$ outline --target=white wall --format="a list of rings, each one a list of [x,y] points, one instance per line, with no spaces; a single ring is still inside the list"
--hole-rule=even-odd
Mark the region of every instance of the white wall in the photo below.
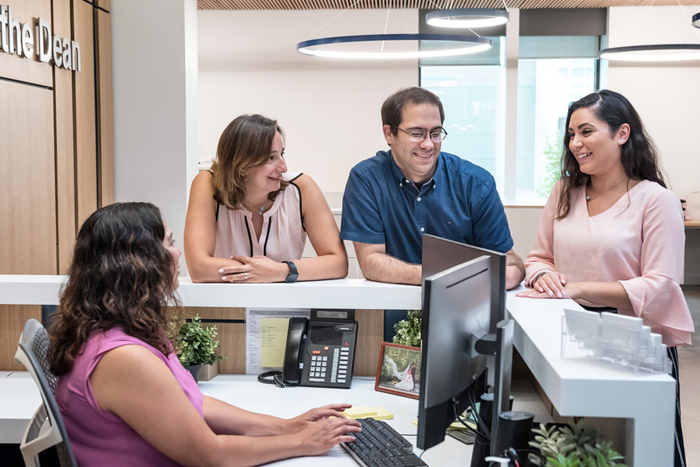
[[[678,65],[662,64],[625,64],[609,61],[608,88],[620,92],[630,100],[640,114],[648,132],[656,142],[661,155],[661,162],[666,173],[668,187],[682,198],[693,190],[700,190],[700,146],[698,142],[698,129],[700,125],[700,60]],[[700,30],[691,26],[691,19],[697,7],[622,7],[609,9],[609,47],[615,47],[650,44],[690,43],[700,44]],[[695,218],[700,217],[700,195],[693,195],[689,200],[689,213]]]
[[[277,120],[287,134],[286,153],[289,171],[304,172],[312,176],[326,194],[343,192],[350,169],[357,163],[388,147],[382,135],[380,109],[385,98],[399,88],[418,84],[418,66],[416,60],[375,62],[330,60],[302,55],[296,51],[296,44],[301,41],[329,36],[378,33],[383,32],[387,14],[386,10],[370,10],[350,11],[323,10],[317,11],[199,11],[199,160],[210,160],[215,154],[217,143],[221,133],[231,120],[244,113],[259,113]],[[390,32],[417,32],[417,10],[392,10],[390,17]]]
[[[178,242],[182,242],[189,186],[197,171],[197,19],[196,0],[120,0],[112,3],[113,61],[115,128],[115,192],[117,201],[149,201],[160,207]]]
[[[113,4],[117,200],[147,199],[160,205],[179,239],[184,221],[189,184],[196,168],[196,161],[213,158],[220,133],[231,120],[242,113],[260,113],[277,119],[287,132],[287,155],[291,171],[304,171],[314,177],[337,209],[349,168],[387,146],[382,138],[379,111],[383,99],[398,88],[419,83],[417,61],[380,63],[370,62],[340,62],[304,56],[296,52],[296,42],[326,36],[384,32],[386,10],[334,11],[201,11],[193,13],[195,0],[121,0]],[[695,140],[700,110],[700,64],[678,65],[626,65],[610,62],[607,87],[625,94],[635,105],[659,147],[671,187],[679,197],[700,188],[700,161]],[[690,27],[691,8],[669,7],[610,8],[609,46],[633,45],[645,42],[700,42],[700,31]],[[531,247],[541,212],[539,208],[506,208],[517,251],[524,257]],[[391,10],[390,32],[416,32],[418,27],[416,10]],[[689,207],[692,217],[700,219],[700,195],[693,195]],[[194,77],[191,65],[198,46],[199,75]]]

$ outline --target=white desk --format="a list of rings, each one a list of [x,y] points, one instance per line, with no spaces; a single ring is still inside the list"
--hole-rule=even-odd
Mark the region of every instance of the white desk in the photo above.
[[[350,390],[301,387],[287,387],[282,389],[272,385],[259,383],[254,375],[218,375],[210,381],[198,383],[202,393],[248,410],[289,419],[311,408],[339,402],[351,403],[356,406],[381,406],[396,416],[387,422],[415,445],[417,427],[413,422],[417,419],[418,405],[417,400],[374,391],[374,378],[355,377]],[[18,444],[27,424],[40,402],[40,396],[32,379],[27,372],[0,372],[0,399],[3,403],[0,407],[0,443]],[[444,442],[426,451],[421,458],[432,467],[464,467],[470,463],[472,448],[447,436]],[[266,465],[293,466],[339,466],[357,467],[357,463],[340,447],[336,447],[324,455],[284,460]],[[536,415],[536,420],[546,422],[551,421],[540,401],[532,399],[534,392],[527,381],[517,381],[514,388],[515,401],[514,410],[528,411]],[[415,447],[415,451],[419,456],[421,451]]]
[[[333,403],[346,402],[358,406],[382,406],[395,416],[394,420],[386,421],[402,435],[416,435],[417,426],[412,423],[417,418],[418,406],[417,400],[374,391],[374,379],[364,378],[354,378],[352,388],[348,390],[301,387],[290,387],[282,388],[257,382],[256,377],[247,375],[219,375],[210,381],[200,383],[200,388],[204,394],[238,406],[247,410],[278,416],[284,418],[291,418],[311,408]],[[432,467],[463,467],[469,464],[472,448],[448,437],[443,443],[426,451],[421,458]],[[327,453],[319,456],[290,459],[267,465],[314,467],[341,466],[357,467],[358,465],[341,447],[337,446]],[[406,437],[415,445],[415,436]],[[421,451],[416,448],[415,451],[419,456]]]
[[[619,366],[585,358],[561,358],[561,326],[564,307],[581,309],[573,300],[538,300],[516,297],[512,291],[508,296],[507,307],[515,322],[514,345],[561,416],[583,416],[628,419],[626,437],[625,465],[639,467],[660,467],[673,465],[673,438],[675,419],[675,381],[668,375],[639,372]]]

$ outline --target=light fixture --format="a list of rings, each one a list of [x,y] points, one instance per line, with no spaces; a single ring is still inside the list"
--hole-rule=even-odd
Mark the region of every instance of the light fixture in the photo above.
[[[700,13],[696,13],[692,18],[692,25],[697,28],[700,28]]]
[[[453,28],[475,28],[499,26],[505,24],[509,21],[509,14],[506,10],[485,8],[465,8],[463,9],[451,9],[434,11],[426,15],[426,21],[428,25],[436,27]]]
[[[608,48],[600,51],[600,58],[609,60],[643,62],[662,62],[681,61],[700,60],[700,44],[663,44],[659,45],[644,45],[621,47]]]
[[[491,48],[491,39],[473,36],[442,34],[376,34],[374,35],[361,35],[330,37],[304,41],[297,44],[297,51],[303,54],[329,58],[354,59],[399,59],[441,57],[464,55],[481,52]],[[379,50],[366,49],[361,51],[344,49],[330,50],[327,46],[381,42],[408,42],[410,41],[428,41],[451,42],[458,44],[449,48],[430,50],[410,50],[394,52],[384,51],[384,43]]]

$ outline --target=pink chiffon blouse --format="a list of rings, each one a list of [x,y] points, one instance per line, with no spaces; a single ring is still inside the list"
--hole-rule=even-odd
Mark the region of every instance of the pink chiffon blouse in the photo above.
[[[533,249],[527,258],[525,266],[528,287],[538,272],[547,269],[565,274],[569,282],[591,281],[596,282],[618,281],[624,288],[633,306],[629,309],[618,308],[619,313],[643,318],[644,324],[651,327],[653,332],[661,334],[666,345],[671,346],[690,344],[694,327],[686,301],[679,285],[683,269],[685,236],[680,201],[672,192],[652,181],[641,181],[606,211],[595,216],[589,216],[585,196],[585,185],[572,190],[571,211],[566,218],[555,220],[560,183],[556,185],[545,206]],[[600,304],[581,302],[587,305],[600,306]]]
[[[262,213],[263,223],[260,239],[256,239],[251,217],[261,215],[244,209],[229,209],[223,205],[219,205],[217,219],[215,256],[226,258],[237,255],[244,256],[266,256],[276,261],[294,260],[301,259],[307,237],[302,216],[302,202],[300,189],[294,182],[298,176],[291,180],[289,185],[277,195],[270,209]]]

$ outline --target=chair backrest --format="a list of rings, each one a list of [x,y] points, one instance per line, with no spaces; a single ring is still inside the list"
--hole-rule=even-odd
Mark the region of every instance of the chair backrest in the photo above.
[[[48,333],[41,323],[31,318],[25,325],[15,357],[15,361],[25,366],[38,386],[43,402],[34,415],[25,432],[20,445],[20,449],[27,467],[39,467],[38,454],[52,446],[56,446],[61,467],[77,467],[77,465],[63,421],[54,396],[57,378],[50,371],[47,359],[47,353],[49,345]],[[39,433],[47,420],[49,424],[49,429],[43,433]]]

